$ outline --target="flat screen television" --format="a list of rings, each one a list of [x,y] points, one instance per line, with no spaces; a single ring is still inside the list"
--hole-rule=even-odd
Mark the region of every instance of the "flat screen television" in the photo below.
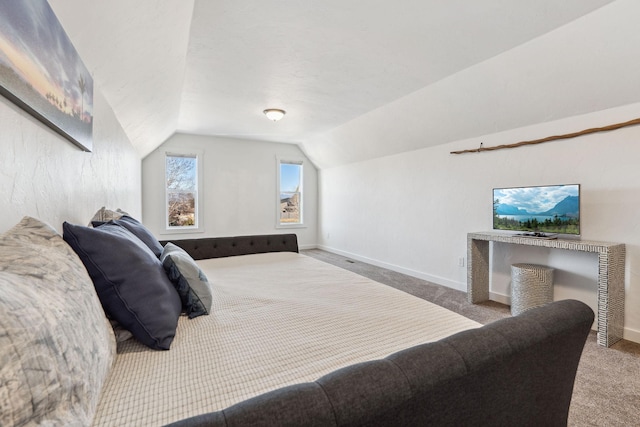
[[[552,237],[558,234],[575,235],[580,235],[580,184],[570,184],[568,185],[558,185],[500,188],[493,189],[493,230],[503,230],[518,231],[527,236],[538,237]]]

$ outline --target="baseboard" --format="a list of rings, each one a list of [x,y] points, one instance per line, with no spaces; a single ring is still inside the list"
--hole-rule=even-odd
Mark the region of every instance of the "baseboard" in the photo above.
[[[355,260],[363,262],[400,273],[454,289],[466,292],[467,290],[466,283],[457,282],[444,278],[428,274],[381,261],[340,250],[323,245],[317,245],[317,248],[329,252]]]
[[[640,343],[640,331],[631,329],[629,328],[624,328],[623,331],[623,338],[626,340],[631,341],[636,343]]]
[[[511,305],[511,300],[510,296],[498,293],[492,292],[490,292],[490,300],[498,302],[507,305]]]
[[[315,244],[308,244],[306,245],[299,245],[299,250],[305,250],[316,249],[319,247]]]

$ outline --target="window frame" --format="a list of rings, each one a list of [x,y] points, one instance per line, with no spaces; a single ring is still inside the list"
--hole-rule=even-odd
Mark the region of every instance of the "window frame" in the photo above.
[[[303,159],[295,158],[277,158],[276,167],[277,172],[276,185],[276,228],[305,228],[306,226],[304,222],[304,173],[305,168]],[[293,223],[281,223],[281,201],[280,197],[281,191],[281,164],[291,164],[300,166],[300,180],[298,192],[299,194],[299,201],[300,207],[299,222]]]
[[[167,150],[164,154],[163,181],[165,197],[164,198],[163,215],[164,229],[162,234],[193,233],[200,233],[204,232],[203,219],[203,166],[203,152],[200,150]],[[169,226],[169,194],[171,193],[167,187],[167,157],[184,157],[195,158],[196,164],[196,174],[195,207],[195,225],[191,226]]]

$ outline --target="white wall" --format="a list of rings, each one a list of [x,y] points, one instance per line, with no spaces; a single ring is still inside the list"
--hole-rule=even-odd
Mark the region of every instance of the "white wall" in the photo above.
[[[640,278],[636,267],[640,261],[640,144],[640,126],[520,148],[459,155],[448,154],[454,150],[477,148],[482,140],[485,147],[534,139],[625,121],[640,116],[640,104],[630,106],[424,149],[321,170],[319,182],[320,196],[318,240],[323,248],[462,290],[466,290],[466,267],[458,267],[458,259],[466,256],[466,236],[468,232],[491,230],[492,224],[492,187],[577,183],[582,184],[582,239],[625,243],[627,248],[626,283],[625,338],[640,342]],[[509,245],[495,245],[492,291],[497,298],[508,302],[509,288],[509,264],[516,262],[535,262],[550,265],[558,270],[556,277],[556,298],[577,298],[596,308],[597,257],[540,249],[520,248]]]
[[[105,205],[114,209],[119,207],[139,218],[141,211],[141,197],[140,158],[132,146],[103,96],[96,87],[94,95],[94,132],[93,153],[84,152],[48,128],[5,98],[0,96],[0,193],[2,222],[0,232],[5,232],[27,214],[47,222],[60,232],[63,221],[86,225],[99,208]]]
[[[218,137],[175,134],[142,161],[143,209],[143,222],[163,240],[189,238],[259,234],[297,233],[300,248],[314,247],[316,243],[317,221],[317,172],[313,165],[296,145]],[[165,216],[164,164],[166,151],[179,150],[194,150],[203,152],[204,188],[199,202],[203,204],[203,233],[165,233]],[[276,228],[277,198],[277,156],[284,160],[304,160],[304,228]]]

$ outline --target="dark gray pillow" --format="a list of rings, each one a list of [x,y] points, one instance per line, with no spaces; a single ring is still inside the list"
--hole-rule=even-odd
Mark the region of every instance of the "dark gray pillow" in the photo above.
[[[64,222],[63,227],[63,238],[79,256],[92,279],[100,300],[107,314],[132,333],[134,337],[144,344],[154,349],[168,350],[174,337],[181,310],[181,300],[158,259],[144,243],[124,227],[114,224],[104,224],[98,228],[92,228],[74,225]]]
[[[210,313],[212,304],[212,290],[207,278],[189,254],[181,248],[171,243],[167,243],[164,248],[163,252],[160,259],[169,278],[174,284],[182,301],[182,307],[186,314],[191,318]]]
[[[163,248],[156,237],[141,223],[135,219],[125,214],[118,219],[111,220],[107,222],[97,221],[92,221],[92,226],[97,228],[105,224],[116,224],[126,228],[148,246],[158,259],[161,256]]]

